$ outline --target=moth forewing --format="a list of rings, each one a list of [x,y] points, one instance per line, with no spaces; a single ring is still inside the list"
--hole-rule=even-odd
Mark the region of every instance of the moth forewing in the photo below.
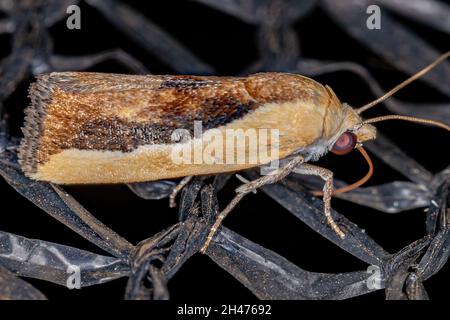
[[[271,146],[271,141],[262,139],[263,131],[278,130],[279,134],[277,158],[283,158],[294,153],[304,153],[307,158],[327,151],[328,144],[340,131],[346,111],[332,91],[311,79],[299,75],[278,73],[263,73],[242,77],[158,76],[136,76],[112,74],[67,72],[41,75],[30,89],[31,104],[26,113],[24,133],[19,155],[20,163],[26,175],[34,179],[63,184],[82,184],[127,183],[235,171],[257,166],[274,160],[273,156],[259,157],[254,154]],[[220,133],[226,138],[229,131],[234,132],[243,131],[244,143],[240,140],[230,147],[226,139],[222,142],[223,153],[210,138],[211,132]],[[192,156],[191,161],[174,161],[174,153],[188,148]],[[190,137],[182,141],[174,140],[174,130],[183,130]],[[195,125],[201,122],[201,133],[195,132]]]

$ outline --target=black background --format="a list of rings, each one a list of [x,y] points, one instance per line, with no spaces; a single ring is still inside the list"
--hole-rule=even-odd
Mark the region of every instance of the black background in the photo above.
[[[255,27],[198,3],[187,1],[136,1],[126,2],[168,32],[203,60],[214,67],[219,75],[233,75],[241,71],[258,59]],[[367,265],[334,245],[314,232],[261,192],[247,196],[225,222],[226,226],[257,243],[278,253],[306,270],[320,272],[346,272],[366,269]],[[134,244],[177,222],[177,209],[168,209],[168,200],[148,201],[138,198],[125,186],[66,187],[68,191],[101,221]],[[355,61],[367,67],[386,90],[407,77],[354,40],[318,7],[308,16],[295,24],[303,57],[327,60]],[[94,53],[120,47],[143,62],[153,74],[174,74],[173,70],[130,40],[108,22],[93,8],[81,2],[81,30],[68,30],[64,19],[51,28],[56,53],[73,55]],[[64,244],[104,254],[101,250],[57,222],[23,198],[1,180],[0,191],[3,206],[0,222],[1,230],[25,236]],[[222,301],[238,299],[256,299],[245,287],[205,256],[196,255],[187,262],[169,284],[171,298],[178,300],[209,300]],[[362,228],[389,252],[394,253],[425,234],[425,214],[422,209],[392,215],[333,199],[333,207]],[[400,122],[386,122],[378,125],[379,129],[411,156],[433,173],[443,170],[448,164],[448,134],[438,129]],[[71,291],[63,287],[38,280],[26,279],[51,299],[89,299],[106,298],[119,299],[123,297],[126,279],[121,279],[102,285]],[[317,77],[318,81],[331,86],[342,101],[359,106],[375,98],[363,81],[349,72],[339,72],[330,75]],[[326,155],[319,163],[335,172],[336,177],[351,183],[366,173],[366,165],[357,152],[346,156]],[[5,102],[11,122],[13,134],[19,135],[23,117],[23,110],[27,105],[26,91],[32,76]],[[396,95],[402,100],[414,102],[449,102],[445,97],[423,83],[416,82]],[[403,18],[396,17],[442,52],[450,49],[448,35]],[[449,264],[440,272],[424,283],[432,299],[443,299],[449,279]],[[405,178],[374,157],[375,173],[368,186]],[[88,71],[130,73],[127,69],[112,60],[97,65]],[[238,182],[235,178],[219,196],[222,206],[229,200]],[[0,35],[0,54],[5,55],[9,50],[10,35]],[[384,293],[380,291],[356,299],[384,299]],[[388,113],[382,105],[366,115],[370,116]]]

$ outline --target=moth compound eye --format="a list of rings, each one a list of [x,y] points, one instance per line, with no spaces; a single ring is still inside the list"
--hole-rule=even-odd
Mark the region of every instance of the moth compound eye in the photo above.
[[[353,150],[356,144],[357,140],[357,139],[356,135],[350,132],[344,132],[338,139],[333,146],[331,150],[334,154],[341,155],[347,154]]]

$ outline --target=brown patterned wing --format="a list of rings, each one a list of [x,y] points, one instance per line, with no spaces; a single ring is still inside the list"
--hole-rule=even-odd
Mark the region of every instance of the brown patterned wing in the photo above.
[[[174,129],[187,129],[192,133],[195,121],[202,121],[203,130],[218,127],[242,118],[265,103],[288,101],[300,98],[306,100],[313,99],[317,92],[318,84],[311,79],[296,75],[273,73],[265,73],[242,77],[171,76],[163,75],[128,75],[74,72],[64,72],[40,75],[30,89],[31,106],[27,109],[24,130],[24,136],[19,157],[25,171],[34,172],[37,163],[43,163],[52,155],[67,149],[130,152],[142,145],[171,143],[171,135]]]

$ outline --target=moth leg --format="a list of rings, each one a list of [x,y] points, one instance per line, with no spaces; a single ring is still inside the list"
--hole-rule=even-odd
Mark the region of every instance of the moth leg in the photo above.
[[[175,186],[170,195],[169,200],[169,207],[173,208],[176,207],[176,203],[175,200],[178,193],[190,182],[193,177],[194,176],[186,176],[180,181],[178,185]]]
[[[227,206],[218,216],[214,224],[211,228],[206,240],[203,246],[200,251],[201,253],[205,253],[211,241],[217,230],[220,226],[222,222],[225,218],[230,212],[240,201],[245,195],[265,185],[275,183],[279,181],[288,175],[300,164],[304,161],[304,156],[295,156],[290,160],[282,167],[275,170],[269,174],[244,184],[237,188],[236,191],[237,195],[235,196]]]
[[[323,189],[324,214],[326,218],[328,224],[337,235],[342,239],[345,237],[345,234],[340,228],[334,220],[331,215],[331,201],[333,190],[333,172],[325,168],[320,167],[306,163],[303,163],[293,170],[295,173],[307,175],[313,175],[318,176],[324,180],[325,182]]]

